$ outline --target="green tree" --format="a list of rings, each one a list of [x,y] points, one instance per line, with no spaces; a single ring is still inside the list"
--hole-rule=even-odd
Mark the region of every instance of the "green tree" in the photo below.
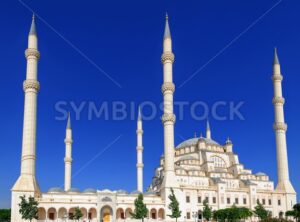
[[[171,187],[171,193],[168,197],[170,201],[170,203],[168,207],[171,210],[171,214],[169,215],[168,216],[172,218],[175,218],[177,222],[177,220],[180,216],[181,218],[181,212],[179,208],[179,203],[174,193],[174,191]]]
[[[252,216],[253,214],[251,210],[245,207],[241,207],[240,209],[239,207],[239,219],[244,219],[244,220]]]
[[[288,217],[294,217],[294,220],[295,218],[297,222],[300,222],[300,203],[299,203],[297,205],[296,203],[293,207],[293,210],[288,211],[284,214]]]
[[[19,208],[20,206],[19,212],[22,216],[22,219],[29,220],[30,222],[34,219],[38,219],[38,203],[39,202],[35,201],[34,197],[29,196],[28,201],[25,196],[24,194],[24,196],[20,196],[21,201],[19,204]]]
[[[239,207],[233,206],[230,208],[222,209],[215,211],[214,210],[213,216],[214,220],[217,220],[221,222],[229,221],[230,222],[234,222],[249,218],[250,217],[254,214],[252,212],[250,209],[243,207]]]
[[[204,200],[203,205],[204,205],[203,210],[203,216],[208,222],[212,217],[212,209],[213,208],[209,207],[208,202],[207,200]]]
[[[6,222],[10,222],[11,216],[11,210],[9,209],[0,209],[0,221]]]
[[[259,201],[258,200],[257,205],[255,208],[254,212],[257,217],[259,217],[260,220],[263,220],[268,218],[269,213]]]
[[[72,219],[74,219],[78,221],[81,220],[79,219],[83,217],[83,213],[81,211],[79,207],[75,207],[74,210],[74,214]]]
[[[131,213],[132,218],[137,219],[141,219],[143,222],[145,217],[146,219],[148,211],[148,210],[146,206],[146,204],[144,204],[143,199],[143,194],[139,194],[137,199],[135,199],[134,205],[135,203],[135,208],[134,213]]]

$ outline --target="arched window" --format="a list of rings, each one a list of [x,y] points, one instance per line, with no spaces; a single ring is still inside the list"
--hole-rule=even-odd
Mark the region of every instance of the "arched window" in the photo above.
[[[215,167],[220,168],[226,168],[226,164],[225,162],[221,157],[217,156],[212,156],[210,160],[213,162]]]

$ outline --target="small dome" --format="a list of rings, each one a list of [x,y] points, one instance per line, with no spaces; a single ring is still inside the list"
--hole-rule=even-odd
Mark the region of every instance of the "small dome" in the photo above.
[[[232,142],[228,137],[225,143],[227,145],[231,145],[232,143]]]
[[[120,194],[127,194],[129,193],[125,190],[119,189],[121,190],[117,190],[117,193]]]
[[[75,193],[80,193],[80,190],[76,188],[71,188],[66,192]]]
[[[137,190],[134,191],[132,191],[131,194],[141,194],[143,193]]]
[[[88,188],[84,190],[83,193],[96,193],[98,192],[94,189],[92,188]]]
[[[157,193],[154,191],[149,191],[144,194],[146,196],[157,196]]]
[[[268,176],[266,174],[262,172],[259,172],[254,175],[258,176]]]
[[[50,188],[48,191],[48,193],[62,193],[65,191],[59,187],[52,187],[54,188]]]

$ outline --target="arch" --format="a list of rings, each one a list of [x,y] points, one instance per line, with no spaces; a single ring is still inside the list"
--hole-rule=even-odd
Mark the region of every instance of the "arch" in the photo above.
[[[164,209],[162,208],[161,207],[158,211],[158,219],[159,219],[163,220],[165,217]]]
[[[122,208],[118,208],[116,212],[116,219],[125,219],[125,214],[123,209]]]
[[[111,206],[107,205],[106,205],[102,207],[101,210],[100,217],[101,215],[101,221],[106,222],[111,222],[113,218],[113,211]]]
[[[157,219],[157,210],[154,208],[152,208],[150,212],[150,218],[153,219]]]
[[[75,208],[70,208],[68,212],[68,219],[74,220],[73,219],[75,212]]]
[[[87,214],[87,209],[83,207],[81,208],[80,209],[80,210],[83,216],[82,215],[82,219],[87,219],[88,213]]]
[[[97,210],[94,208],[90,208],[88,212],[88,219],[91,220],[98,218],[97,217]]]
[[[46,220],[46,212],[45,208],[41,207],[42,208],[38,208],[38,220]]]
[[[58,213],[58,218],[60,219],[64,219],[68,218],[68,213],[66,208],[62,207],[63,208],[59,208]]]
[[[131,218],[131,214],[129,214],[133,212],[131,208],[127,208],[125,212],[125,215],[126,219]]]
[[[220,168],[227,168],[227,165],[225,160],[221,157],[217,155],[214,155],[210,157],[210,161],[212,161],[215,167]]]
[[[56,220],[57,218],[57,214],[56,209],[52,207],[53,208],[49,208],[47,213],[49,221],[50,220]]]

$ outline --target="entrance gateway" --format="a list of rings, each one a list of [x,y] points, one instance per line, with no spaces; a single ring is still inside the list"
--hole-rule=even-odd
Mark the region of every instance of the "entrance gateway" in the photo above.
[[[103,206],[101,210],[100,219],[101,217],[101,222],[112,222],[113,220],[112,221],[113,217],[113,211],[111,207],[109,206]]]

